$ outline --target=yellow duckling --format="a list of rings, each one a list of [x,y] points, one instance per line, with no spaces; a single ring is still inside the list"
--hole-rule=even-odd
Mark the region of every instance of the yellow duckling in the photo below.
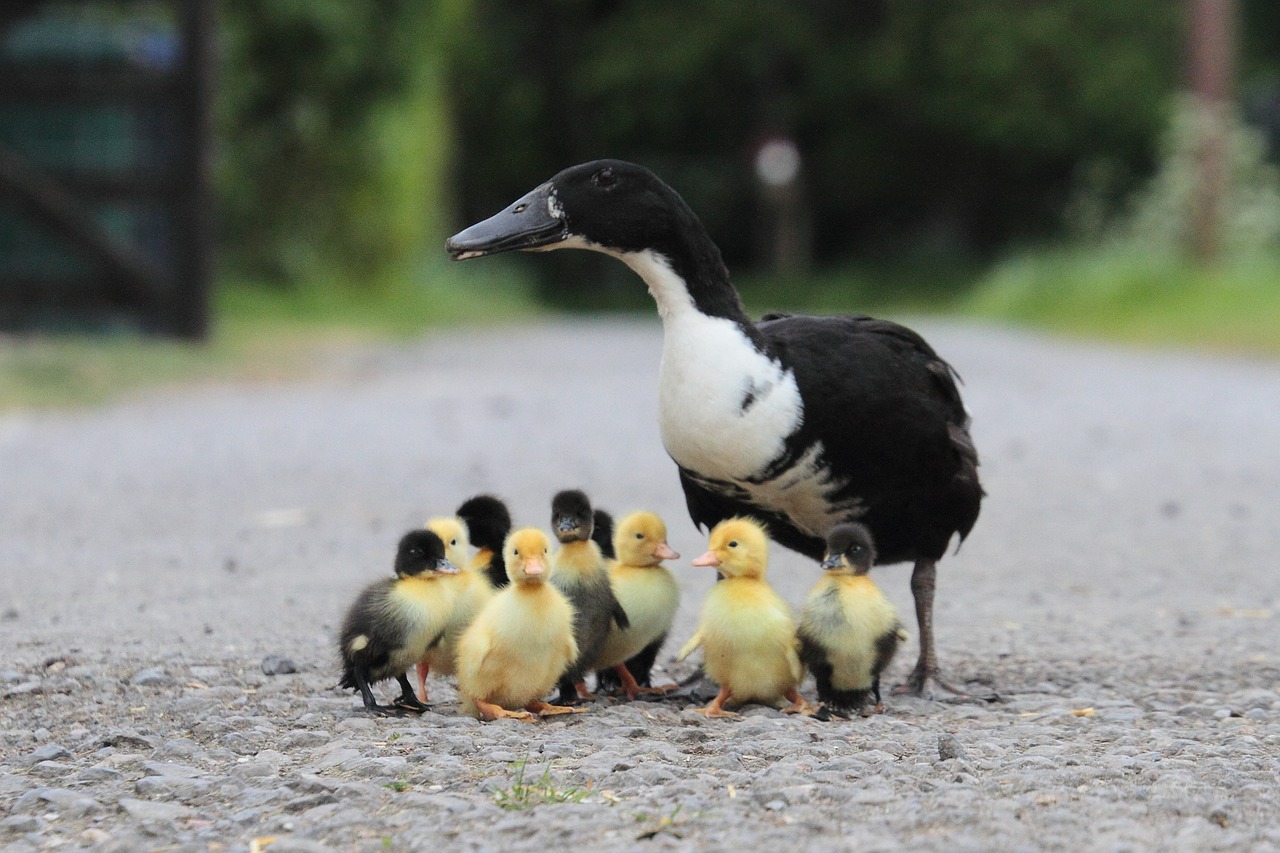
[[[405,671],[424,657],[427,650],[441,641],[454,606],[455,593],[442,579],[459,571],[446,558],[444,544],[438,535],[428,530],[414,530],[404,535],[398,545],[394,576],[374,582],[361,591],[346,613],[339,635],[339,651],[344,668],[339,687],[358,690],[367,709],[377,714],[398,715],[405,710],[423,712],[429,707],[414,695]],[[403,690],[394,707],[378,705],[371,690],[371,683],[394,677]]]
[[[798,631],[801,659],[815,677],[823,716],[833,713],[843,716],[862,711],[869,698],[874,698],[876,713],[883,712],[880,690],[880,676],[907,635],[892,604],[868,575],[876,555],[870,532],[862,524],[841,524],[832,529],[828,537],[825,560],[820,564],[825,573],[806,598]]]
[[[423,703],[429,702],[426,680],[430,672],[445,676],[455,675],[457,647],[461,634],[492,596],[493,590],[482,568],[473,568],[469,562],[470,543],[466,524],[459,517],[438,517],[428,521],[425,527],[438,535],[444,543],[447,558],[453,565],[466,568],[441,581],[453,588],[456,598],[443,639],[429,650],[423,660],[417,664],[418,696]]]
[[[674,575],[661,563],[665,559],[678,559],[679,555],[668,545],[666,525],[655,513],[640,511],[622,518],[613,537],[613,549],[618,558],[609,565],[609,577],[619,604],[628,616],[629,627],[612,626],[594,665],[602,669],[612,669],[620,680],[628,698],[633,700],[642,693],[665,693],[677,686],[647,687],[639,684],[627,663],[642,653],[647,653],[646,660],[651,663],[667,636],[679,605],[680,589]]]
[[[552,572],[549,537],[535,528],[525,528],[509,534],[502,552],[511,584],[498,591],[464,632],[458,646],[457,669],[458,689],[465,711],[487,721],[502,718],[531,719],[534,713],[544,715],[575,712],[579,710],[547,704],[539,699],[551,689],[579,652],[573,634],[573,608],[562,594],[547,581]]]
[[[681,650],[677,660],[683,660],[700,645],[704,647],[704,668],[707,675],[720,686],[719,694],[700,712],[711,717],[734,716],[722,707],[730,700],[737,704],[754,701],[775,706],[784,698],[790,702],[786,713],[806,712],[809,706],[796,690],[804,674],[797,652],[796,629],[787,603],[765,582],[768,552],[767,536],[761,525],[748,518],[731,518],[717,524],[710,534],[710,549],[702,556],[692,561],[692,565],[716,568],[723,577],[708,594],[703,606],[700,628]]]

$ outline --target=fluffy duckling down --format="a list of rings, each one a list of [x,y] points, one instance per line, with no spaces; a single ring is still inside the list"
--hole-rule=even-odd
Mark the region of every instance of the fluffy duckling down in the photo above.
[[[833,713],[844,716],[861,711],[872,697],[875,712],[881,712],[880,676],[907,637],[894,606],[868,575],[876,555],[870,531],[861,524],[843,524],[833,528],[828,537],[826,555],[820,566],[825,572],[806,598],[798,630],[801,660],[814,675],[824,714]]]
[[[394,577],[381,579],[365,587],[348,609],[339,632],[339,653],[344,667],[339,687],[358,690],[367,709],[377,714],[400,715],[403,710],[421,712],[428,709],[414,694],[406,672],[426,655],[427,651],[441,641],[454,608],[456,592],[442,579],[458,571],[445,557],[445,544],[438,535],[428,530],[414,530],[404,535],[398,544]],[[395,677],[402,690],[393,707],[376,704],[370,684]]]
[[[417,664],[418,696],[425,703],[429,701],[426,683],[427,675],[432,672],[439,676],[453,676],[456,671],[457,646],[464,630],[493,595],[493,589],[483,569],[475,567],[469,562],[470,541],[466,524],[459,517],[437,517],[426,522],[426,529],[436,533],[444,543],[448,560],[454,565],[462,568],[458,573],[440,580],[454,589],[455,601],[442,641],[430,648],[423,660]]]
[[[677,686],[645,687],[640,685],[626,663],[650,648],[654,656],[667,637],[679,605],[680,589],[676,579],[662,561],[680,557],[667,543],[667,529],[662,519],[654,513],[641,511],[629,514],[618,523],[613,540],[613,549],[618,557],[609,566],[609,578],[618,601],[628,618],[630,627],[612,626],[596,660],[596,667],[612,669],[620,680],[628,698],[633,700],[643,693],[665,693]]]
[[[600,547],[591,537],[594,530],[595,515],[588,497],[580,490],[565,490],[556,494],[552,501],[552,526],[561,546],[553,558],[555,569],[550,580],[574,607],[574,634],[579,654],[559,680],[559,702],[564,705],[595,697],[586,690],[585,674],[596,667],[596,658],[612,626],[629,627],[628,616],[618,602],[610,583],[608,567]]]
[[[768,555],[767,535],[761,525],[748,518],[732,518],[717,524],[710,534],[710,549],[691,564],[717,569],[724,579],[714,585],[704,601],[699,629],[681,650],[677,660],[683,660],[699,646],[704,648],[704,668],[707,675],[721,687],[717,696],[700,712],[712,717],[733,715],[724,709],[725,702],[740,704],[751,701],[776,706],[784,699],[792,703],[784,710],[789,713],[808,711],[808,706],[797,690],[804,673],[797,652],[796,630],[789,606],[765,581]]]
[[[456,515],[467,526],[471,544],[478,550],[466,568],[484,573],[493,588],[498,589],[507,585],[508,578],[503,559],[504,542],[512,529],[512,520],[507,506],[501,499],[489,494],[480,494],[466,500],[456,509]]]
[[[545,715],[572,712],[576,709],[546,704],[539,699],[555,685],[570,663],[578,657],[578,648],[573,635],[573,605],[547,580],[553,573],[548,536],[534,528],[524,528],[508,535],[503,556],[511,583],[495,594],[464,632],[459,643],[457,662],[458,688],[464,711],[487,721],[502,718],[531,719],[533,714]]]

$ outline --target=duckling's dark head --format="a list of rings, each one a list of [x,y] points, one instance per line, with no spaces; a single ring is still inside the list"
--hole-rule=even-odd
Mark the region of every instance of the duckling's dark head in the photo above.
[[[454,574],[458,572],[458,568],[452,565],[445,557],[445,544],[437,534],[429,530],[420,529],[411,531],[403,536],[399,542],[395,563],[396,576],[407,577],[419,576],[425,573]]]
[[[593,511],[588,497],[581,490],[565,490],[556,494],[552,501],[552,528],[558,540],[563,543],[585,541],[591,537],[594,523]]]
[[[871,533],[864,525],[855,523],[847,523],[838,525],[830,531],[827,541],[826,555],[821,567],[826,570],[853,569],[856,574],[866,574],[875,562],[876,554]]]
[[[558,248],[584,248],[618,254],[654,249],[663,252],[671,241],[692,230],[702,233],[702,227],[689,207],[676,192],[645,167],[619,160],[598,160],[567,168],[499,213],[449,238],[445,246],[455,261],[512,250],[546,250]]]
[[[502,552],[503,544],[512,527],[512,521],[508,508],[502,500],[492,495],[482,494],[468,499],[457,508],[456,515],[464,521],[467,526],[471,542],[474,546],[498,553]]]

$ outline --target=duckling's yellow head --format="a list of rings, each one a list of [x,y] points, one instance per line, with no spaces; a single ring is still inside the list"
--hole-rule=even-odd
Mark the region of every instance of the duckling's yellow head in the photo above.
[[[464,522],[456,517],[436,517],[427,521],[424,527],[438,535],[445,545],[447,559],[455,566],[464,566],[468,563],[470,544],[468,530]]]
[[[629,514],[619,522],[613,541],[619,563],[629,566],[644,567],[657,566],[663,559],[678,559],[680,555],[671,549],[666,540],[667,532],[665,524],[659,516],[646,510]]]
[[[546,534],[535,528],[524,528],[512,532],[505,541],[503,552],[508,576],[512,583],[518,584],[529,583],[541,583],[549,577],[552,569],[550,558],[550,541]]]
[[[710,547],[706,554],[692,561],[693,565],[714,567],[725,577],[744,577],[763,578],[767,567],[768,545],[766,531],[760,524],[749,518],[731,518],[720,523],[710,532]]]

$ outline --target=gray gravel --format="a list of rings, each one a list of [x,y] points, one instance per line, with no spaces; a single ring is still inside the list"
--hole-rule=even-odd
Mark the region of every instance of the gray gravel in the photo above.
[[[595,704],[589,714],[543,722],[482,724],[458,715],[451,685],[435,682],[433,713],[403,721],[366,717],[354,696],[338,692],[332,636],[343,609],[359,586],[388,571],[398,534],[483,489],[505,494],[519,523],[546,524],[552,492],[577,485],[617,514],[640,506],[663,513],[686,560],[703,550],[657,436],[655,379],[661,332],[654,322],[622,321],[441,334],[415,345],[349,355],[303,383],[172,390],[89,411],[0,417],[0,642],[0,844],[4,849],[201,850],[366,850],[698,849],[945,850],[1280,850],[1280,646],[1275,556],[1280,550],[1280,368],[1275,363],[1143,353],[1066,344],[990,327],[918,324],[964,376],[989,496],[970,542],[941,564],[937,614],[941,659],[951,677],[997,703],[889,699],[886,715],[825,724],[751,707],[739,721],[708,721],[688,710],[689,700]],[[692,629],[709,577],[681,561],[685,598],[664,665],[671,677],[689,674],[668,659]],[[770,579],[796,605],[817,576],[816,566],[778,550]],[[879,568],[875,575],[911,622],[907,567]],[[915,655],[909,643],[889,672],[890,684],[903,678]],[[526,808],[504,809],[498,800],[519,799],[522,766]],[[570,801],[532,805],[541,791]]]

